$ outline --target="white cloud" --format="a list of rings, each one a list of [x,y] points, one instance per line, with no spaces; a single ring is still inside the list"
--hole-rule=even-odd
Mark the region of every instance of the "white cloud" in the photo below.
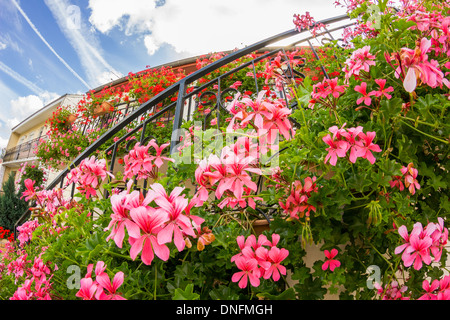
[[[144,37],[144,43],[147,50],[147,54],[152,55],[158,50],[159,46],[158,44],[152,36],[153,35],[148,35]]]
[[[335,8],[333,0],[315,0],[315,2],[294,0],[229,0],[225,2],[221,0],[166,0],[164,5],[156,7],[154,1],[127,0],[125,8],[122,0],[89,0],[89,6],[91,13],[89,20],[99,32],[107,33],[115,28],[124,30],[126,34],[137,34],[144,35],[144,43],[150,56],[163,44],[171,44],[178,53],[187,52],[194,54],[202,54],[217,51],[230,50],[243,47],[284,31],[294,28],[293,22],[293,14],[302,14],[308,11],[317,20],[323,19],[345,13],[343,8]]]
[[[23,53],[23,49],[18,45],[18,43],[11,38],[10,34],[6,33],[4,34],[0,34],[0,50],[3,50],[7,48],[11,49],[16,52],[21,54]]]
[[[0,112],[0,148],[5,147],[8,141],[11,130],[14,127],[29,116],[60,96],[60,95],[52,92],[44,91],[35,95],[34,94],[26,96],[19,96],[7,86],[0,81],[0,90],[4,96],[3,103],[5,104],[2,108],[2,112]]]
[[[118,27],[124,30],[126,35],[138,32],[146,32],[152,27],[152,17],[154,13],[157,1],[153,0],[144,1],[140,0],[127,0],[125,6],[123,0],[89,0],[89,7],[92,11],[89,21],[94,25],[96,29],[105,34],[115,27]]]
[[[12,2],[17,9],[33,30],[36,34],[57,58],[61,61],[70,72],[75,76],[88,88],[89,88],[88,84],[71,68],[68,64],[54,49],[47,41],[32,22],[16,1],[17,0],[12,0]]]
[[[10,109],[13,117],[9,123],[7,124],[11,124],[12,122],[21,121],[35,112],[42,108],[46,105],[59,97],[60,95],[52,92],[44,91],[38,95],[34,95],[22,96],[17,98],[10,101]]]
[[[91,88],[103,84],[99,79],[104,72],[108,72],[114,75],[114,79],[116,79],[122,75],[116,70],[106,61],[102,55],[100,46],[98,41],[92,32],[89,26],[84,23],[81,14],[77,19],[75,26],[68,17],[69,13],[74,14],[70,10],[75,7],[66,0],[45,0],[46,4],[52,13],[59,27],[76,52],[87,76]]]
[[[15,80],[19,82],[28,88],[28,89],[37,94],[40,94],[44,92],[42,89],[35,84],[13,70],[8,66],[2,62],[0,60],[0,70],[7,74],[8,75]]]
[[[6,147],[8,143],[9,139],[7,139],[0,137],[0,148],[6,148]]]

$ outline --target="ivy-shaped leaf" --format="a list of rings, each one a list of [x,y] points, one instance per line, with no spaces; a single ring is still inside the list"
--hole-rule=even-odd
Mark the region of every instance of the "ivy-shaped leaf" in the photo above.
[[[173,300],[199,300],[200,296],[199,294],[193,292],[194,286],[193,284],[188,284],[185,289],[186,290],[182,290],[179,288],[175,289],[172,299]]]

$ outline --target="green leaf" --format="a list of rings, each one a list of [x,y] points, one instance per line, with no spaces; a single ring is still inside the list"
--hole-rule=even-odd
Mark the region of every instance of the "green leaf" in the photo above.
[[[295,285],[294,287],[297,292],[298,292],[300,299],[305,300],[313,300],[322,299],[326,293],[327,291],[326,289],[322,287],[322,283],[320,279],[318,278],[317,278],[313,280],[311,278],[307,278],[304,283],[300,284],[300,283]]]
[[[372,180],[368,179],[367,174],[352,174],[352,175],[348,180],[347,182],[350,189],[354,188],[356,191],[361,192],[365,191],[367,187],[368,187],[372,184]]]
[[[211,290],[209,294],[210,294],[211,298],[215,300],[239,300],[239,296],[237,293],[233,292],[231,288],[227,286],[221,285],[219,285],[219,288]]]
[[[387,119],[397,116],[401,111],[402,107],[402,103],[403,101],[399,98],[393,98],[389,100],[388,99],[382,100],[381,103],[380,113]]]
[[[401,176],[402,174],[400,170],[401,169],[401,165],[396,162],[395,160],[391,160],[384,158],[380,158],[377,162],[379,167],[382,171],[388,175],[394,176],[396,175]]]
[[[194,286],[193,284],[188,284],[185,290],[181,290],[180,288],[175,289],[172,299],[173,300],[199,300],[200,296],[199,294],[193,292]]]
[[[372,180],[378,184],[378,185],[387,187],[388,185],[389,187],[389,181],[393,180],[392,179],[392,177],[382,172],[372,172],[371,176]]]
[[[296,295],[294,290],[293,288],[289,288],[278,295],[275,295],[265,292],[257,294],[257,297],[260,298],[264,298],[272,300],[294,300],[296,299]]]

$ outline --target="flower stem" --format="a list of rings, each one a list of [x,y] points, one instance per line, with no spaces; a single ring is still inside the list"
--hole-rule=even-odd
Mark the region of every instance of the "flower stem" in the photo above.
[[[428,137],[436,140],[446,144],[449,144],[449,142],[445,140],[439,138],[428,134],[412,126],[406,122],[402,120],[399,120],[403,123],[412,129]]]
[[[155,263],[155,279],[154,294],[154,300],[156,300],[157,292],[157,266]]]

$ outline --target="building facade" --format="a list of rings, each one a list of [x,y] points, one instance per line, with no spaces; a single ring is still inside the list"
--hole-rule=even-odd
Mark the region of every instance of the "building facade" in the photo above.
[[[83,96],[79,94],[65,94],[45,106],[25,119],[13,128],[3,157],[0,169],[0,174],[1,188],[12,173],[17,180],[19,176],[18,174],[19,170],[24,163],[38,162],[35,152],[40,140],[45,139],[48,128],[46,122],[51,117],[53,112],[60,106],[69,108],[75,107]]]

